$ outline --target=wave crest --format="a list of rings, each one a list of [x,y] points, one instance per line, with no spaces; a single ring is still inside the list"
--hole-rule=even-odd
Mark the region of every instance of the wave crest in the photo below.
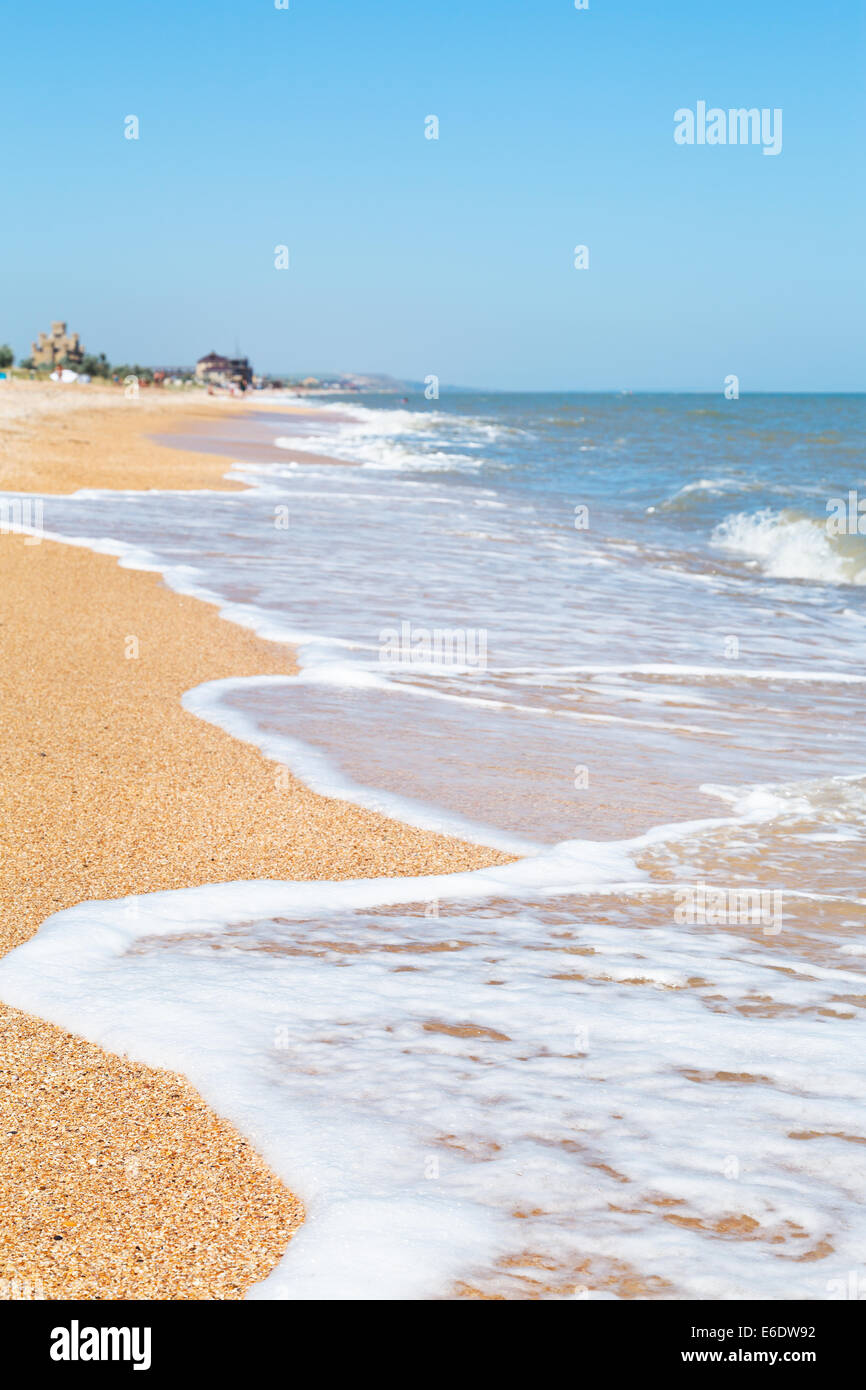
[[[825,584],[866,584],[866,546],[859,536],[829,536],[824,523],[787,509],[779,512],[763,509],[755,513],[738,513],[725,518],[713,531],[711,544],[734,555],[746,557],[769,577],[783,579],[799,579]]]

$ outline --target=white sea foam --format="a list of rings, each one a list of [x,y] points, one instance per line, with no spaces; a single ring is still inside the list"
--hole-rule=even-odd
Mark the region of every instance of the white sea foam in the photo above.
[[[821,1016],[837,995],[863,986],[854,969],[793,969],[790,954],[757,953],[750,940],[716,931],[689,931],[602,907],[677,888],[649,882],[634,864],[640,847],[725,823],[670,827],[621,845],[575,842],[502,869],[430,878],[323,883],[237,883],[75,907],[50,919],[33,940],[0,961],[0,992],[5,1000],[146,1062],[184,1071],[212,1105],[236,1123],[307,1205],[307,1219],[278,1269],[251,1296],[273,1298],[437,1297],[461,1279],[493,1292],[522,1297],[545,1280],[560,1292],[616,1290],[632,1270],[678,1297],[823,1297],[828,1274],[796,1258],[830,1240],[840,1269],[852,1264],[866,1229],[866,1182],[838,1137],[859,1124],[859,1065]],[[749,1243],[713,1240],[713,1224],[744,1217],[755,1223]],[[740,1012],[756,992],[772,995],[783,1015],[776,1022]],[[547,1276],[520,1258],[526,1250],[543,1254]],[[718,1082],[715,1076],[754,1074],[755,1085]],[[796,1141],[801,1129],[825,1136],[818,1146]],[[689,1220],[670,1227],[661,1200]],[[757,822],[774,809],[766,801],[748,814]],[[795,1036],[784,1015],[800,1010]],[[727,1107],[736,1103],[735,1133]]]
[[[733,554],[746,557],[770,577],[782,579],[799,579],[832,584],[866,584],[866,554],[859,544],[844,546],[845,538],[829,537],[824,525],[804,516],[764,509],[754,514],[738,513],[725,519],[713,531],[713,544]]]
[[[838,1134],[857,1124],[859,1072],[852,1052],[839,1049],[820,1014],[834,995],[861,985],[853,969],[791,970],[791,957],[756,954],[751,941],[717,932],[689,932],[614,909],[648,893],[666,898],[677,884],[652,884],[634,862],[642,849],[730,824],[722,819],[665,827],[621,844],[575,841],[508,866],[469,874],[327,883],[233,883],[78,906],[48,919],[35,938],[0,961],[2,999],[153,1065],[183,1070],[212,1105],[235,1122],[307,1205],[307,1219],[278,1269],[252,1296],[283,1298],[436,1297],[463,1278],[496,1292],[524,1296],[540,1278],[518,1258],[527,1250],[544,1252],[554,1286],[567,1297],[576,1285],[613,1287],[633,1269],[645,1280],[662,1279],[674,1297],[821,1296],[827,1276],[790,1259],[831,1238],[842,1266],[852,1261],[866,1218],[839,1229],[839,1203],[864,1203],[866,1182],[852,1170]],[[755,989],[770,992],[782,1008],[803,1010],[793,1048],[789,1026],[739,1014]],[[700,1227],[746,1214],[767,1245],[710,1242]],[[736,1088],[736,1135],[724,1107],[730,1091],[711,1077],[759,1071],[761,1084]],[[666,1226],[658,1198],[673,1200],[700,1228]],[[818,1150],[797,1143],[790,1131],[808,1128],[828,1136]],[[742,823],[763,823],[776,810],[767,799],[747,810]]]
[[[278,435],[274,441],[278,448],[335,457],[372,469],[432,471],[478,469],[484,461],[480,454],[466,454],[463,450],[482,450],[485,444],[502,437],[508,430],[492,422],[433,410],[415,411],[404,409],[373,410],[353,402],[350,406],[323,406],[319,412],[326,418],[333,413],[336,418],[324,432],[290,436]]]
[[[558,672],[592,677],[599,675],[645,676],[667,678],[677,682],[694,678],[713,680],[739,680],[857,684],[866,682],[866,675],[818,669],[802,670],[781,668],[755,669],[744,667],[738,662],[723,666],[706,666],[687,663],[644,663],[593,663],[560,667]],[[534,668],[521,668],[521,675],[524,669],[529,673]],[[516,668],[509,673],[517,674]]]

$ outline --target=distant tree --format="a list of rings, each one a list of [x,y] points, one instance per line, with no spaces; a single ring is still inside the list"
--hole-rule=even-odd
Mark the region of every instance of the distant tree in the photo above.
[[[81,372],[92,377],[109,377],[111,374],[111,368],[106,358],[104,353],[98,355],[92,354],[86,354],[83,359],[80,368]]]
[[[24,369],[33,370],[35,365],[31,356],[21,360],[19,366]]]
[[[0,346],[0,369],[4,369],[12,366],[14,362],[14,352],[7,344]]]
[[[130,375],[134,376],[140,381],[153,381],[153,369],[136,364],[127,364],[118,364],[110,368],[110,373],[114,379],[118,379],[123,380]]]

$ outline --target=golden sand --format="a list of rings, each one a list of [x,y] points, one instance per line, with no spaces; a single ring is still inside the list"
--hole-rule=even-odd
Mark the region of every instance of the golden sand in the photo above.
[[[180,431],[203,420],[216,420],[243,413],[243,405],[235,399],[167,388],[144,388],[137,397],[127,397],[121,386],[83,386],[17,381],[0,383],[0,491],[67,493],[79,488],[240,490],[243,484],[225,481],[226,459],[156,446],[146,435],[163,431]]]
[[[169,592],[156,575],[120,569],[114,560],[82,549],[0,535],[0,699],[2,706],[0,873],[0,952],[28,939],[51,913],[83,901],[228,880],[267,877],[305,879],[450,872],[503,861],[505,856],[417,830],[310,792],[255,751],[181,709],[181,693],[206,679],[293,670],[291,652],[219,619],[213,607]],[[302,1215],[300,1205],[231,1126],[214,1115],[183,1077],[133,1064],[39,1020],[0,1006],[0,1121],[4,1134],[0,1170],[0,1297],[31,1289],[49,1298],[236,1298],[274,1267]],[[104,404],[66,422],[90,442],[74,453],[31,414],[7,459],[6,487],[66,491],[82,485],[164,486],[165,449],[134,443],[130,475],[123,461],[135,434],[125,404]],[[23,442],[43,469],[38,483],[15,454]],[[225,469],[225,460],[206,458],[196,465],[211,471]]]

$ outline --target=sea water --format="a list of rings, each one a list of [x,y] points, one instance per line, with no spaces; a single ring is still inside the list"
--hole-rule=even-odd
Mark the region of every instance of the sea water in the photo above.
[[[170,586],[217,603],[226,618],[297,646],[298,676],[214,682],[186,694],[187,708],[260,747],[319,791],[523,856],[516,864],[471,875],[331,884],[219,885],[72,908],[0,964],[0,996],[144,1061],[183,1070],[215,1107],[239,1125],[307,1206],[308,1218],[277,1270],[252,1296],[829,1298],[862,1264],[865,1182],[862,1130],[866,777],[863,737],[866,536],[827,529],[828,506],[866,484],[862,460],[866,407],[859,397],[515,396],[455,394],[434,402],[367,397],[256,413],[256,439],[226,466],[249,487],[242,493],[84,493],[43,499],[45,531],[162,572]],[[294,451],[347,463],[294,463]]]

